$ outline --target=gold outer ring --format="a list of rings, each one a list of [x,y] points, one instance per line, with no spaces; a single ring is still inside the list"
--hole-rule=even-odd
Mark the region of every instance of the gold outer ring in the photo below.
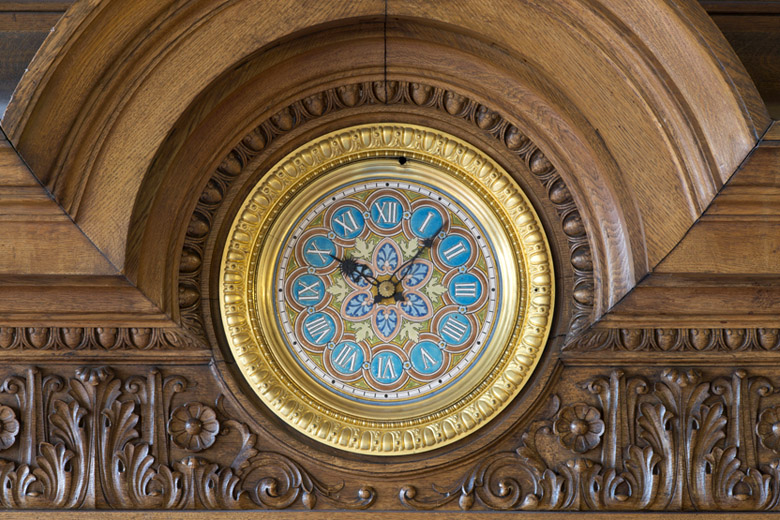
[[[260,180],[243,203],[231,225],[220,266],[219,291],[221,318],[229,346],[243,375],[266,406],[294,428],[314,440],[342,450],[373,455],[397,455],[424,452],[459,440],[487,423],[512,401],[527,381],[538,362],[551,329],[554,295],[552,255],[540,220],[520,187],[502,167],[472,145],[444,132],[420,126],[400,124],[372,124],[346,128],[319,137],[285,157]],[[422,180],[458,196],[462,205],[471,211],[490,236],[501,271],[500,292],[503,305],[490,342],[477,364],[462,378],[442,392],[413,405],[383,406],[356,402],[329,391],[302,370],[289,351],[276,324],[272,290],[276,258],[283,238],[304,210],[326,192],[341,185],[378,175],[401,174],[396,157],[409,158],[406,168],[416,169],[407,180]]]

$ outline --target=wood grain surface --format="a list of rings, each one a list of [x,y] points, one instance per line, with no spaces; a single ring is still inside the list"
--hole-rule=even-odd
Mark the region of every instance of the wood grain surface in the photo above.
[[[767,2],[701,2],[662,0],[424,2],[367,0],[351,2],[181,2],[170,0],[87,0],[70,2],[0,2],[0,97],[28,66],[3,119],[0,140],[0,354],[0,505],[8,517],[153,517],[333,518],[486,518],[512,511],[530,517],[656,518],[708,512],[710,518],[755,517],[780,508],[780,378],[780,131],[768,115],[780,93],[774,64],[777,8]],[[522,395],[478,434],[428,454],[379,459],[341,452],[290,428],[254,398],[227,349],[214,299],[216,263],[238,204],[274,163],[315,136],[346,126],[382,121],[434,126],[477,145],[512,173],[538,211],[555,257],[557,308],[549,346]],[[57,24],[31,62],[42,36]]]
[[[776,326],[780,303],[780,161],[780,150],[775,141],[767,139],[755,150],[714,199],[709,207],[670,254],[604,319],[604,324],[641,327],[663,324],[726,326]]]

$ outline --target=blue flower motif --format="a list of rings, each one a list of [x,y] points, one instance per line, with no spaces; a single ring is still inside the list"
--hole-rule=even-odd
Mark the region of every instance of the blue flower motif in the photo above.
[[[425,280],[430,270],[430,266],[426,263],[414,262],[409,268],[405,268],[399,275],[404,278],[404,285],[408,287],[415,287]],[[409,273],[406,273],[407,269]]]
[[[341,317],[347,321],[356,322],[370,320],[372,329],[377,338],[383,341],[391,341],[400,331],[404,319],[420,322],[431,317],[433,310],[432,302],[420,291],[434,273],[434,267],[430,260],[418,258],[408,267],[400,268],[404,260],[402,250],[393,239],[383,238],[375,248],[368,262],[358,264],[362,274],[381,280],[392,280],[394,284],[403,286],[402,293],[405,300],[397,301],[393,298],[377,298],[376,284],[366,282],[365,278],[357,274],[346,281],[352,289],[352,293],[346,296],[340,310]]]
[[[373,305],[373,300],[365,293],[357,293],[357,294],[348,299],[345,305],[345,312],[348,317],[359,318],[365,316],[371,312]]]
[[[373,277],[373,272],[369,267],[359,263],[355,273],[352,274],[351,279],[355,284],[361,287],[367,287],[371,284],[365,279],[368,278]]]
[[[399,261],[399,257],[396,248],[388,242],[384,242],[379,248],[376,254],[376,266],[379,271],[392,271],[397,268]]]
[[[411,293],[406,296],[406,301],[402,304],[404,312],[411,317],[415,317],[417,318],[426,316],[429,312],[428,306],[423,298],[415,294]]]
[[[375,323],[377,331],[386,338],[393,336],[396,329],[399,323],[398,316],[395,310],[391,308],[386,308],[378,311],[375,316]]]

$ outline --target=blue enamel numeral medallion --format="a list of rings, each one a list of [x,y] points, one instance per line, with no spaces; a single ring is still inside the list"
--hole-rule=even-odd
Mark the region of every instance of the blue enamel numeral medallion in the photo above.
[[[316,268],[326,267],[334,261],[332,257],[336,252],[336,248],[332,241],[323,236],[315,236],[306,241],[303,248],[304,258],[308,264]]]
[[[331,228],[335,234],[344,239],[353,239],[361,234],[365,224],[363,215],[356,207],[348,206],[339,209],[334,213],[331,219]]]

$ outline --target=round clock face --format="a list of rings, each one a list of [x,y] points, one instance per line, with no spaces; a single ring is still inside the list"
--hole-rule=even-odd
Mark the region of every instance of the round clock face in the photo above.
[[[549,332],[553,297],[551,257],[542,227],[528,200],[507,173],[480,151],[449,135],[416,126],[372,125],[350,128],[321,137],[288,156],[268,172],[245,199],[234,220],[223,252],[220,280],[221,322],[239,369],[265,405],[300,432],[335,448],[379,455],[405,454],[430,450],[462,438],[488,422],[517,395],[537,363]]]
[[[369,403],[380,402],[397,405],[432,397],[440,389],[456,382],[481,358],[501,311],[500,272],[490,237],[475,217],[444,189],[412,181],[414,175],[406,175],[407,181],[388,175],[346,184],[320,198],[301,215],[284,241],[275,270],[276,308],[286,344],[308,375],[343,397]]]

